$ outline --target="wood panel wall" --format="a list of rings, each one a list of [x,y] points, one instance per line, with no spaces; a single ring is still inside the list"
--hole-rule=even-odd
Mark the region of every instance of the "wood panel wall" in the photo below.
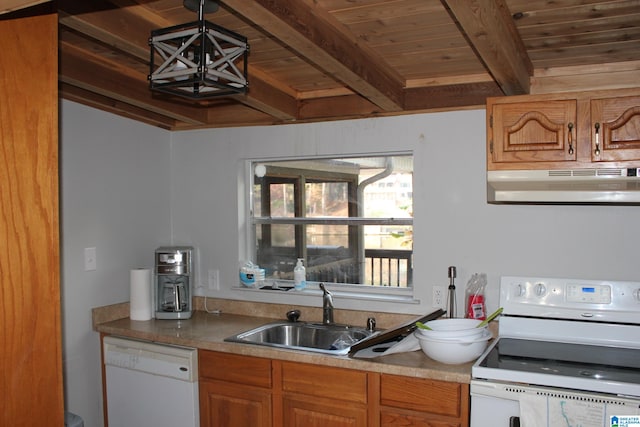
[[[2,43],[0,62],[0,288],[0,414],[0,426],[64,426],[61,343],[58,186],[58,162],[57,15],[53,13],[42,14],[39,8],[33,17],[21,10],[18,18],[8,14],[0,17],[0,39]]]

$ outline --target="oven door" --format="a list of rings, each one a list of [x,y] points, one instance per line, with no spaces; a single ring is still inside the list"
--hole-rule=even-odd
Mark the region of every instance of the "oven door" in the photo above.
[[[625,398],[614,395],[548,387],[503,383],[476,379],[471,381],[471,427],[519,427],[524,419],[527,426],[540,426],[579,425],[585,427],[597,427],[615,425],[621,420],[620,425],[640,425],[640,398]],[[615,417],[616,423],[612,423]]]

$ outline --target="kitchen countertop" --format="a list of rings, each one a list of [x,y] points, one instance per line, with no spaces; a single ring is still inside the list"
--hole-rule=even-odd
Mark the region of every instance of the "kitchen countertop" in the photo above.
[[[429,358],[421,351],[417,351],[380,356],[373,359],[357,359],[346,356],[337,356],[301,351],[273,348],[256,345],[226,342],[225,338],[255,327],[278,320],[273,318],[229,313],[212,314],[204,311],[195,311],[191,319],[183,320],[165,320],[133,321],[128,316],[128,303],[103,308],[94,309],[94,329],[101,333],[155,342],[237,354],[360,370],[462,383],[469,383],[471,379],[471,367],[474,362],[458,365],[448,365],[437,362]]]

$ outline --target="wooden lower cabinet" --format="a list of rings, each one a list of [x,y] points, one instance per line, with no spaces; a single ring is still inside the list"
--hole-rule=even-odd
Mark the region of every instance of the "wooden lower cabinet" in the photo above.
[[[272,425],[271,394],[270,390],[262,390],[254,387],[216,381],[202,380],[199,385],[200,389],[200,408],[201,426],[236,427],[268,427]]]
[[[368,395],[369,375],[376,375],[361,371],[299,363],[282,362],[281,367],[283,414],[283,427],[365,427],[369,425],[367,414],[368,404],[372,397]]]
[[[411,378],[400,376],[382,374],[380,382],[380,427],[396,426],[419,427],[465,427],[469,425],[470,399],[468,384],[454,383],[422,378]]]
[[[365,407],[340,400],[339,395],[334,399],[319,398],[312,396],[285,394],[283,397],[283,427],[367,427],[367,411]]]
[[[199,354],[200,404],[201,427],[389,427],[393,426],[414,427],[465,427],[469,425],[469,385],[465,384],[331,367],[201,350]]]
[[[271,361],[267,359],[200,350],[198,355],[199,359],[199,387],[200,421],[201,427],[269,427],[273,425],[272,402],[272,382]]]

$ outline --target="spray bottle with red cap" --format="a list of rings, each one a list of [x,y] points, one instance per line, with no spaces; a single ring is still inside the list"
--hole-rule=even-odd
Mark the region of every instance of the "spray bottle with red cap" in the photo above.
[[[487,283],[486,274],[482,273],[481,274],[475,273],[470,279],[467,285],[465,293],[465,304],[466,310],[465,317],[468,318],[482,320],[486,319],[486,308],[485,304],[484,291]]]

